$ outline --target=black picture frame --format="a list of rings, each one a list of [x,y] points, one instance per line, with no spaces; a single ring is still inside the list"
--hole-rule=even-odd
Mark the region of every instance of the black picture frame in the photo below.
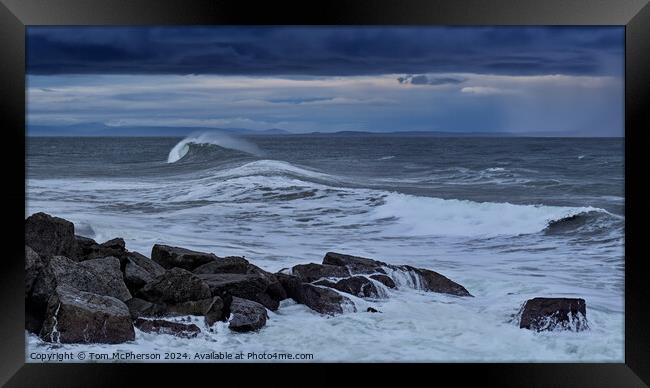
[[[431,364],[401,365],[400,375],[416,372],[435,377],[434,381],[442,382],[449,378],[456,384],[477,379],[484,385],[511,386],[551,386],[630,387],[650,385],[650,286],[644,249],[644,214],[640,209],[648,197],[643,182],[644,131],[649,131],[648,118],[650,95],[650,7],[647,0],[451,0],[341,0],[290,2],[215,1],[128,0],[0,0],[0,53],[1,84],[0,110],[3,120],[3,188],[5,225],[0,290],[2,310],[0,317],[0,383],[10,386],[76,386],[119,385],[133,383],[132,376],[139,373],[152,385],[157,378],[168,383],[185,375],[177,370],[183,365],[162,365],[50,364],[25,364],[24,297],[24,239],[25,169],[21,162],[25,157],[25,27],[32,25],[181,25],[192,24],[283,25],[430,25],[624,25],[626,29],[625,124],[625,362],[619,364],[549,363],[479,364]],[[216,383],[222,383],[225,369],[228,375],[280,382],[285,369],[294,365],[260,364],[200,365],[200,371],[213,375]],[[327,376],[343,379],[342,372],[360,378],[367,383],[385,378],[387,364],[309,364],[301,366],[302,371],[314,377]]]

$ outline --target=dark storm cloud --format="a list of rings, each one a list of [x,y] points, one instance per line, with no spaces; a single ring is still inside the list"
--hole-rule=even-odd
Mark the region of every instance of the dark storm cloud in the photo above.
[[[450,73],[466,73],[516,75],[533,75],[556,74],[585,75],[620,74],[622,70],[624,31],[621,27],[377,27],[370,28],[340,27],[154,27],[29,27],[27,35],[27,70],[31,74],[218,74],[303,76]]]

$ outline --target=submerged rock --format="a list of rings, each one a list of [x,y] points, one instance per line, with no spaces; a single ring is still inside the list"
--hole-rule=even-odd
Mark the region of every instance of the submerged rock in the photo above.
[[[588,329],[586,314],[586,304],[584,299],[578,298],[546,298],[538,297],[526,301],[522,307],[519,327],[536,331],[561,330],[582,331]]]
[[[231,311],[231,316],[229,320],[229,328],[234,331],[239,332],[246,332],[258,330],[264,326],[268,317],[266,309],[263,305],[253,301],[237,297],[233,297],[230,309]]]
[[[28,217],[25,221],[25,244],[32,248],[35,252],[41,256],[65,256],[75,260],[77,256],[77,243],[74,232],[74,223],[61,218],[51,216],[45,213],[39,212]]]
[[[347,310],[353,312],[357,310],[354,304],[350,299],[341,295],[337,292],[329,288],[306,283],[302,283],[297,294],[296,302],[303,304],[313,310],[322,314],[331,315],[341,314]]]
[[[335,282],[328,280],[319,280],[313,284],[325,286],[336,289],[343,292],[363,298],[376,298],[380,296],[374,283],[367,278],[362,276],[353,276],[353,277],[342,279]]]
[[[126,305],[118,299],[108,296],[95,294],[78,290],[70,287],[59,286],[48,301],[45,320],[40,335],[42,339],[48,342],[65,343],[104,343],[115,344],[135,340],[135,335],[129,311]]]
[[[398,288],[392,278],[386,275],[382,274],[375,274],[368,276],[372,279],[377,281],[381,283],[385,286],[392,289]]]
[[[175,304],[190,301],[194,301],[211,298],[210,287],[197,276],[188,271],[181,268],[173,268],[156,277],[139,290],[137,294],[139,298],[155,303]]]
[[[163,334],[167,334],[183,338],[194,338],[201,332],[200,328],[194,324],[186,324],[157,319],[151,320],[139,318],[134,321],[135,327],[144,332],[148,333]]]
[[[420,285],[424,290],[439,293],[443,293],[458,296],[466,296],[471,297],[472,295],[461,285],[434,271],[426,269],[411,267],[413,266],[401,266],[400,269],[405,270],[419,277]]]
[[[389,265],[383,262],[371,259],[332,252],[327,252],[323,260],[323,265],[329,265],[340,266],[348,268],[351,273],[352,274],[386,273],[382,267]]]
[[[168,269],[176,267],[191,271],[202,265],[206,264],[218,259],[216,255],[209,253],[198,252],[183,248],[157,244],[152,247],[151,259],[160,264],[163,268]]]

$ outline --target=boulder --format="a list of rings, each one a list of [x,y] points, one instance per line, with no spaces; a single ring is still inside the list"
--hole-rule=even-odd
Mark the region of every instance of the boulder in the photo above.
[[[45,305],[58,286],[68,286],[83,291],[101,295],[111,296],[123,301],[130,299],[131,295],[122,279],[122,275],[119,269],[119,261],[114,258],[99,259],[78,263],[62,256],[54,256],[49,259],[34,283],[30,299],[30,303]]]
[[[164,334],[172,335],[177,337],[186,338],[194,338],[201,332],[200,328],[194,324],[186,324],[157,319],[150,320],[139,318],[134,321],[135,327],[142,331],[147,333]]]
[[[230,310],[232,303],[232,298],[231,296],[227,298],[214,297],[211,304],[209,305],[204,314],[204,318],[205,324],[209,327],[218,321],[223,321],[227,319],[230,314]]]
[[[200,266],[211,262],[218,259],[216,255],[209,253],[198,252],[183,248],[157,244],[152,247],[151,259],[160,264],[163,268],[168,269],[176,267],[190,271],[194,270]]]
[[[28,246],[25,246],[25,292],[26,297],[31,295],[32,290],[33,286],[45,265],[46,265],[45,261],[32,249]]]
[[[584,299],[578,298],[546,298],[538,297],[526,301],[522,307],[520,314],[520,328],[523,328],[538,331],[543,331],[560,329],[561,330],[580,331],[588,329],[586,314],[586,304]]]
[[[132,319],[143,317],[169,317],[190,315],[199,316],[205,316],[206,322],[211,322],[210,325],[217,321],[225,320],[229,313],[229,303],[230,299],[226,298],[216,297],[208,298],[195,301],[189,301],[177,303],[153,303],[137,297],[130,300],[125,303],[129,309]]]
[[[231,256],[222,258],[218,257],[213,260],[194,269],[192,272],[196,274],[216,274],[231,273],[242,274],[247,273],[250,265],[248,261],[242,257]]]
[[[304,282],[312,282],[324,278],[341,278],[350,276],[350,272],[346,267],[330,265],[324,265],[311,263],[309,264],[303,264],[297,265],[292,268],[292,274],[298,277]]]
[[[353,302],[348,298],[341,295],[332,289],[307,283],[302,283],[294,300],[299,303],[305,305],[313,310],[322,314],[333,315],[342,313],[348,310],[353,312],[357,310]]]
[[[209,287],[213,296],[220,296],[224,294],[229,294],[233,296],[250,300],[255,301],[274,311],[279,307],[279,299],[269,294],[269,288],[270,284],[269,279],[259,274],[198,274],[197,276],[205,282]],[[278,281],[278,286],[281,286]]]
[[[382,274],[375,274],[368,276],[372,279],[377,281],[381,283],[385,286],[392,289],[396,289],[397,287],[393,279],[390,277],[386,275]]]
[[[383,262],[371,259],[331,252],[327,252],[323,260],[323,265],[331,265],[345,267],[349,269],[352,274],[361,274],[382,273],[386,273],[382,267],[389,266]]]
[[[111,344],[135,340],[135,335],[129,311],[126,305],[118,299],[108,296],[95,294],[74,289],[70,287],[62,286],[56,288],[48,302],[45,321],[39,337],[48,342],[65,343],[106,343]]]
[[[25,219],[25,244],[32,248],[35,252],[41,256],[51,256],[60,255],[75,259],[77,254],[77,243],[74,233],[74,224],[69,221],[43,213],[36,213]]]
[[[140,298],[135,297],[125,302],[129,310],[132,319],[136,319],[140,317],[160,317],[166,315],[166,310],[164,304],[158,304],[150,302]]]
[[[141,288],[147,283],[151,282],[154,278],[164,273],[165,269],[154,261],[136,252],[132,252],[127,255],[124,270],[124,279],[125,283],[131,292],[134,293]]]
[[[32,333],[36,333],[40,332],[44,317],[47,299],[41,299],[40,303],[35,303],[32,299],[32,291],[37,280],[46,265],[47,261],[29,247],[25,245],[25,329]]]
[[[353,277],[342,279],[335,282],[328,280],[321,280],[314,283],[315,284],[333,288],[343,292],[363,298],[376,298],[380,296],[374,283],[366,277],[360,276],[353,276]]]
[[[366,311],[372,313],[381,313],[381,311],[379,311],[372,307],[368,307]]]
[[[257,302],[233,296],[230,308],[231,315],[229,321],[229,328],[234,331],[239,332],[246,332],[258,330],[264,326],[268,317],[267,312],[265,307]]]
[[[410,266],[401,266],[399,268],[419,277],[420,285],[424,290],[439,293],[443,293],[458,296],[465,296],[472,297],[472,295],[461,285],[436,272],[427,269],[417,268]]]
[[[281,272],[275,273],[275,275],[286,294],[288,298],[290,298],[296,301],[298,300],[300,291],[303,283],[299,277],[291,275]]]
[[[195,301],[203,299],[211,298],[210,289],[207,284],[198,277],[185,269],[175,267],[154,278],[137,292],[138,297],[147,301],[155,303],[175,304],[190,301]]]
[[[115,257],[120,259],[121,267],[122,269],[125,264],[125,255],[129,252],[125,250],[124,240],[120,238],[113,239],[101,244],[97,243],[95,240],[85,237],[79,236],[75,236],[77,244],[77,257],[78,261],[82,261],[107,257]]]

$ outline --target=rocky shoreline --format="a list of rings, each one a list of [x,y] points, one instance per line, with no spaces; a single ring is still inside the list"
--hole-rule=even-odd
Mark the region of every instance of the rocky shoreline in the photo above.
[[[282,300],[291,299],[325,316],[358,311],[351,296],[372,300],[390,298],[390,290],[404,287],[461,297],[473,297],[465,287],[432,270],[404,265],[395,265],[371,259],[330,252],[326,254],[321,263],[300,264],[272,274],[238,256],[219,257],[212,253],[198,252],[178,247],[157,244],[152,247],[151,258],[127,250],[123,239],[117,238],[101,243],[75,234],[74,223],[43,213],[36,213],[25,219],[25,274],[26,283],[25,304],[26,330],[39,335],[44,341],[58,343],[120,343],[135,340],[135,328],[148,333],[169,334],[184,338],[193,338],[202,331],[198,326],[165,320],[177,316],[202,316],[208,329],[220,321],[228,323],[229,329],[235,332],[261,331],[269,318],[266,310],[277,311]],[[581,331],[587,329],[586,306],[584,299],[562,298],[534,298],[524,302],[516,319],[520,328],[538,331],[551,330],[568,330]],[[364,311],[371,313],[380,311],[370,306]]]

